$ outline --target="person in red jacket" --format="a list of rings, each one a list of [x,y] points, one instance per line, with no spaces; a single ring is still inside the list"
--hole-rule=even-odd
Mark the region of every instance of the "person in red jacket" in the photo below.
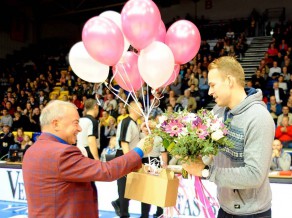
[[[144,143],[143,139],[139,142],[137,146],[126,154],[116,158],[108,162],[102,162],[98,160],[94,160],[83,156],[79,149],[75,146],[77,135],[81,130],[79,123],[79,117],[76,106],[71,103],[58,100],[53,100],[42,111],[40,118],[40,122],[42,129],[42,133],[37,140],[27,151],[24,157],[22,169],[25,189],[28,206],[28,217],[59,217],[98,218],[97,193],[91,186],[91,181],[113,181],[120,178],[133,171],[142,167],[142,157],[153,149],[151,143]]]
[[[281,125],[276,128],[275,138],[279,139],[282,143],[284,148],[285,147],[292,148],[292,125],[289,125],[289,118],[288,116],[284,116],[282,120]]]

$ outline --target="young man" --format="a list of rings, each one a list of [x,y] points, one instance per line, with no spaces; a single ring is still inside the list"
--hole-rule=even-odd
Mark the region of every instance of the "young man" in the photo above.
[[[213,61],[208,67],[209,72],[208,76],[208,80],[210,87],[208,94],[214,98],[217,105],[213,108],[214,114],[225,119],[230,118],[228,138],[234,143],[233,148],[223,148],[214,158],[213,164],[211,163],[208,176],[207,169],[204,170],[204,176],[217,185],[217,194],[220,205],[220,209],[218,215],[219,218],[240,217],[248,218],[255,217],[271,217],[271,200],[272,198],[268,175],[271,162],[272,151],[271,147],[274,137],[274,123],[272,118],[265,105],[262,101],[262,91],[251,88],[244,89],[245,81],[245,77],[243,69],[239,63],[232,57],[225,56]],[[194,175],[202,176],[202,167],[194,165],[185,167],[188,172],[192,169]]]
[[[121,157],[108,162],[102,162],[98,160],[94,160],[83,156],[78,148],[71,145],[76,143],[77,135],[81,130],[79,123],[79,115],[76,106],[72,103],[55,100],[50,102],[42,111],[40,119],[42,133],[38,139],[27,151],[24,157],[22,169],[25,188],[28,206],[28,217],[63,217],[98,218],[97,195],[91,185],[91,181],[113,181],[135,170],[139,169],[142,165],[142,157],[151,151],[152,147],[148,144],[144,145],[144,140],[140,141],[138,146]]]
[[[99,145],[98,137],[99,135],[99,130],[98,132],[99,125],[98,120],[95,118],[98,116],[99,110],[99,105],[98,105],[96,100],[94,99],[87,99],[84,104],[85,115],[79,120],[79,124],[82,130],[82,131],[78,133],[77,138],[77,146],[80,147],[84,147],[86,150],[89,158],[97,160],[99,159],[98,151]]]
[[[140,139],[140,129],[136,121],[142,116],[141,109],[141,104],[133,101],[129,105],[129,116],[122,120],[118,125],[116,139],[117,137],[117,143],[120,147],[120,152],[118,149],[117,154],[121,152],[125,155],[126,154],[135,148]],[[111,203],[115,209],[116,214],[122,218],[126,218],[130,217],[128,209],[130,199],[124,198],[126,183],[126,177],[121,177],[117,182],[119,198]],[[141,218],[148,218],[151,205],[145,203],[141,203]]]

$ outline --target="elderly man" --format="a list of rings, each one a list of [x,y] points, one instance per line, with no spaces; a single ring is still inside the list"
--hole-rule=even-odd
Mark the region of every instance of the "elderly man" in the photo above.
[[[24,182],[28,206],[28,213],[29,217],[73,217],[98,218],[97,195],[91,185],[90,181],[113,181],[141,167],[142,157],[153,149],[149,144],[144,145],[144,140],[139,142],[137,147],[120,157],[108,162],[102,162],[88,158],[83,156],[78,148],[71,145],[76,143],[77,135],[81,130],[79,123],[79,117],[76,106],[71,103],[55,100],[49,103],[42,111],[40,118],[42,133],[36,143],[29,148],[24,157],[23,164],[23,170]]]

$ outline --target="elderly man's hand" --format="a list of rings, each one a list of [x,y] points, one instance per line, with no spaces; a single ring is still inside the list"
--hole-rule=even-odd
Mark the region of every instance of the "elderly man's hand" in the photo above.
[[[144,153],[144,155],[146,155],[152,151],[153,147],[153,138],[148,137],[144,137],[146,138],[141,139],[139,143],[138,142],[138,146]]]

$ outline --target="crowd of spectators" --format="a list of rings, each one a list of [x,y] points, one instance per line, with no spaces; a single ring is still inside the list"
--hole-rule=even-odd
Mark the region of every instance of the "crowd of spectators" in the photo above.
[[[111,137],[115,135],[116,127],[119,122],[128,115],[124,101],[128,99],[128,92],[113,84],[119,91],[118,93],[108,89],[104,84],[93,84],[82,80],[75,75],[65,58],[47,59],[41,63],[33,60],[28,60],[24,63],[0,69],[0,84],[3,91],[0,95],[1,99],[1,112],[0,129],[7,125],[11,132],[21,128],[25,131],[40,132],[39,116],[43,107],[52,99],[58,99],[71,102],[76,105],[81,117],[84,109],[83,102],[88,98],[98,98],[100,102],[100,113],[99,117],[101,128],[100,139],[102,143],[108,144]],[[218,39],[215,46],[211,48],[207,40],[203,40],[198,54],[188,63],[180,66],[179,75],[174,82],[165,88],[156,90],[159,98],[153,98],[151,93],[149,97],[155,101],[156,106],[150,115],[153,118],[165,111],[177,111],[183,109],[195,112],[202,107],[207,107],[212,100],[208,95],[208,64],[215,58],[228,55],[236,58],[240,61],[248,47],[246,38],[244,33],[238,34],[232,34],[232,29],[226,33],[224,38]],[[275,121],[276,126],[282,125],[281,117],[286,116],[291,117],[288,125],[292,124],[292,85],[291,42],[292,26],[290,22],[285,25],[279,25],[275,30],[271,44],[250,81],[247,81],[247,86],[263,89],[264,99]],[[292,142],[292,133],[283,127],[277,137],[281,140],[288,140]],[[147,87],[144,87],[144,91],[135,93],[138,99],[143,99],[147,92]],[[109,82],[113,74],[110,73]]]

